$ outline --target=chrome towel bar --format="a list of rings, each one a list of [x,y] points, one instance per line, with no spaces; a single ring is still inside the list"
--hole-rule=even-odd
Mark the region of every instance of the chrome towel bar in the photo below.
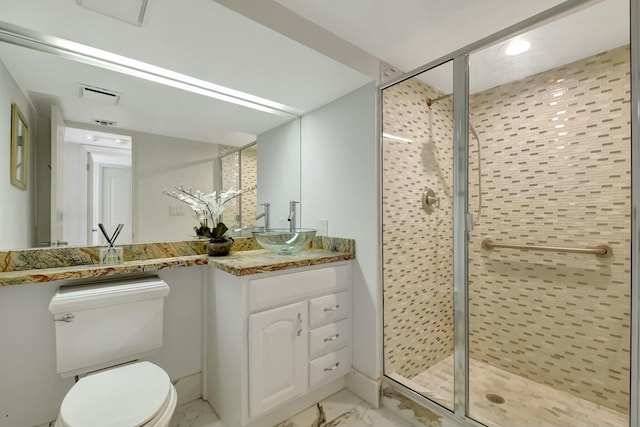
[[[592,254],[601,257],[610,257],[613,253],[611,248],[607,245],[600,245],[582,248],[575,248],[551,246],[521,245],[500,243],[492,241],[491,239],[484,239],[482,242],[482,248],[492,250],[490,249],[503,248],[522,250],[529,250],[546,251],[561,252],[587,254]]]

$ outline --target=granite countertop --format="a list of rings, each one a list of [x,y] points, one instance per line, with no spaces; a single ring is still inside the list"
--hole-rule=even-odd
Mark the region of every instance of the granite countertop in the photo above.
[[[237,276],[241,276],[307,266],[316,265],[354,259],[356,254],[347,252],[333,251],[322,249],[308,249],[292,255],[279,255],[264,249],[259,250],[251,250],[232,252],[229,255],[221,257],[210,257],[209,264],[221,270]]]
[[[63,280],[101,277],[129,273],[156,271],[161,269],[204,265],[209,265],[229,273],[240,276],[355,259],[355,244],[354,240],[325,237],[316,237],[308,249],[292,255],[278,255],[263,249],[251,238],[237,239],[229,255],[221,257],[208,257],[203,242],[194,241],[133,244],[124,247],[124,263],[113,265],[99,265],[97,255],[99,247],[35,249],[0,252],[0,286],[21,285]]]
[[[118,274],[152,271],[169,268],[184,267],[198,265],[207,265],[209,256],[205,255],[197,255],[173,257],[134,261],[126,261],[122,264],[112,265],[101,265],[97,264],[27,270],[4,272],[0,272],[0,286],[20,285],[54,281],[109,276]]]

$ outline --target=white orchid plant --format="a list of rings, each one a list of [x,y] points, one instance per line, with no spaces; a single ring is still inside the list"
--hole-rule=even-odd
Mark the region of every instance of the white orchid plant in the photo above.
[[[226,204],[235,198],[247,192],[255,190],[258,187],[254,186],[245,189],[239,190],[230,189],[219,194],[215,191],[207,194],[203,193],[199,190],[194,191],[190,186],[187,190],[182,184],[179,186],[175,186],[174,191],[170,192],[166,189],[161,190],[163,194],[185,203],[194,211],[200,222],[200,227],[194,227],[197,236],[209,238],[213,242],[226,242],[227,240],[224,235],[228,229],[226,225],[220,221],[220,217],[224,210]]]

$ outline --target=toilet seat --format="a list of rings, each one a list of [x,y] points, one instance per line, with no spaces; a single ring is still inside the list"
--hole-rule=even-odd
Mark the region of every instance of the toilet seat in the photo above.
[[[79,427],[83,426],[102,427],[149,427],[157,425],[167,425],[175,408],[176,402],[176,392],[166,372],[150,362],[139,362],[94,374],[83,378],[71,388],[63,400],[60,410],[57,426],[64,427]]]

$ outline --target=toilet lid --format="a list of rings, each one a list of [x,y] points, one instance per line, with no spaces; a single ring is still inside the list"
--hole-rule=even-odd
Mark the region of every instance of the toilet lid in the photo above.
[[[159,411],[163,409],[170,394],[171,383],[165,371],[150,362],[139,362],[84,377],[72,387],[62,402],[59,419],[64,427],[90,426],[95,427],[114,427],[118,426],[137,427],[143,425],[154,417]]]

